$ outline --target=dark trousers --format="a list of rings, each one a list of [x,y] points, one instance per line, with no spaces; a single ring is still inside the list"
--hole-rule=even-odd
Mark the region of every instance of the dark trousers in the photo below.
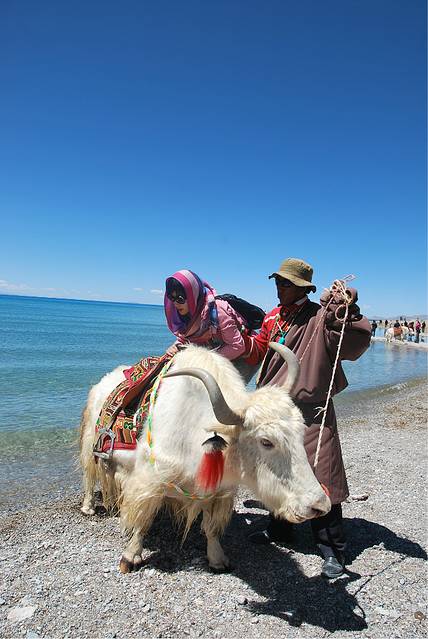
[[[311,520],[311,525],[314,541],[323,557],[336,556],[339,560],[342,559],[346,549],[346,537],[343,524],[342,512],[342,508],[341,504],[334,504],[327,515]],[[274,536],[283,537],[291,534],[293,524],[283,520],[275,518],[271,514],[268,528],[268,532]]]

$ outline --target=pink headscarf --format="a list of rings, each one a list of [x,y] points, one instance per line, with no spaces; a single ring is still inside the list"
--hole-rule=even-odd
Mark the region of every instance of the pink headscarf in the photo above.
[[[218,326],[217,310],[215,304],[215,299],[216,291],[206,282],[201,280],[196,274],[189,270],[184,269],[174,273],[171,277],[167,278],[166,283],[172,278],[180,282],[184,289],[188,306],[190,319],[186,322],[178,312],[174,304],[165,293],[164,300],[164,305],[165,313],[169,329],[179,338],[192,338],[202,336],[212,325],[216,330]]]

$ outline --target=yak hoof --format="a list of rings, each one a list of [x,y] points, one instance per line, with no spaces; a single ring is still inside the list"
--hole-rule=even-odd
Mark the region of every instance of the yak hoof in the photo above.
[[[224,556],[224,561],[216,563],[217,564],[209,564],[209,570],[214,573],[217,574],[230,573],[233,569],[233,568],[228,557]]]
[[[216,566],[209,566],[210,573],[211,572],[215,574],[222,574],[229,573],[233,571],[233,567],[229,564],[230,565]]]
[[[122,556],[119,565],[120,572],[124,574],[134,571],[140,570],[142,563],[142,557],[139,555],[135,555],[132,562],[125,558],[127,557]]]
[[[91,516],[95,514],[95,509],[91,507],[83,505],[80,510],[81,510],[82,513],[88,516]]]
[[[124,574],[132,572],[134,568],[134,564],[123,556],[122,557],[119,564],[119,569],[122,574]]]

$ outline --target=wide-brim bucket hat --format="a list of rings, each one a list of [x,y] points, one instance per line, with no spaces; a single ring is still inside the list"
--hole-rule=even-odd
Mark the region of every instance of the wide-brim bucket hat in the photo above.
[[[314,293],[316,290],[316,286],[312,284],[313,268],[306,262],[298,258],[288,258],[282,262],[278,270],[272,273],[269,277],[269,279],[279,276],[290,281],[297,286],[302,287],[309,287]]]

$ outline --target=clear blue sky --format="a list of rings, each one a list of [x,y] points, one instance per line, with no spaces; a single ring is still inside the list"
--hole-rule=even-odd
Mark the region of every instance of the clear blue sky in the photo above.
[[[368,316],[426,313],[426,9],[424,0],[309,0],[123,1],[24,1],[0,3],[0,80],[1,84],[0,203],[1,224],[0,289],[2,293],[161,303],[165,277],[180,268],[191,268],[223,292],[233,292],[268,308],[276,304],[274,285],[266,278],[286,256],[302,257],[313,265],[319,292],[335,278],[354,272],[362,306]]]

